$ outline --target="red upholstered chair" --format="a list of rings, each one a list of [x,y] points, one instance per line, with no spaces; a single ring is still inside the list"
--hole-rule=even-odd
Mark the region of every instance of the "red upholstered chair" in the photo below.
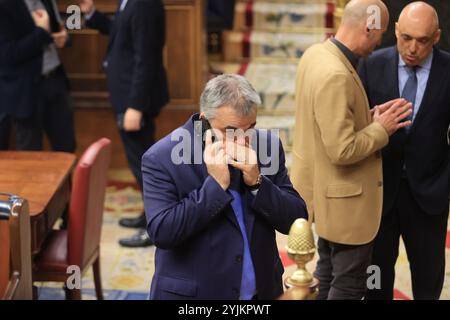
[[[97,299],[103,299],[100,271],[100,243],[105,194],[107,179],[107,172],[110,160],[111,150],[111,140],[103,138],[93,144],[85,151],[77,165],[74,171],[69,210],[68,230],[54,230],[47,240],[45,245],[38,256],[33,267],[33,281],[53,281],[66,283],[68,277],[74,273],[67,273],[67,268],[72,265],[79,266],[82,276],[92,264],[94,277]],[[65,285],[66,299],[81,299],[81,289],[68,289]]]

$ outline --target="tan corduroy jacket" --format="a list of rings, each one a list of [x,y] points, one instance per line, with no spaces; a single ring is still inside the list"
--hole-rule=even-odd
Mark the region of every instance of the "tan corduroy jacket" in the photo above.
[[[294,186],[306,201],[318,235],[324,239],[338,243],[355,245],[368,243],[374,239],[379,228],[381,217],[383,190],[381,153],[379,150],[387,144],[389,138],[386,130],[378,123],[372,122],[367,97],[360,79],[355,69],[336,45],[329,40],[323,43],[312,46],[304,54],[299,63],[297,76],[296,99],[296,126],[294,135],[293,158],[291,177]]]

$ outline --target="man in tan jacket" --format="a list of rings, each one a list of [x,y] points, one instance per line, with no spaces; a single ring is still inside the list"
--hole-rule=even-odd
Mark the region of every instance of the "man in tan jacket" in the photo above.
[[[401,122],[411,114],[411,104],[400,98],[376,107],[370,112],[366,94],[356,70],[359,58],[369,56],[381,41],[382,35],[387,29],[389,14],[384,4],[378,0],[352,0],[346,5],[341,25],[335,37],[308,49],[303,56],[298,66],[296,108],[296,124],[293,153],[294,159],[291,176],[294,185],[307,202],[309,212],[314,222],[319,239],[318,244],[319,260],[315,274],[319,281],[319,299],[362,299],[366,291],[367,268],[370,264],[374,238],[378,230],[381,216],[383,187],[381,154],[379,150],[387,144],[390,136],[397,130],[411,124],[407,121]]]

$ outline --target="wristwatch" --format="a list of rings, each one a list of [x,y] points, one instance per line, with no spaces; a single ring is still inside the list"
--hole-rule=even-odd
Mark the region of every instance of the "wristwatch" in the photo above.
[[[260,187],[262,180],[262,175],[260,174],[257,179],[256,184],[252,185],[253,186],[248,186],[249,190],[251,191],[258,190]]]

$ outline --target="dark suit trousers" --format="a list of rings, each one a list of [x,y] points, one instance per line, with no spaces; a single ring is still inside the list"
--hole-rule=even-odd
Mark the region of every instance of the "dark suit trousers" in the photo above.
[[[367,269],[371,263],[371,258],[373,246],[373,242],[362,245],[348,245],[335,243],[319,237],[318,246],[319,259],[315,273],[315,277],[319,280],[319,289],[318,300],[361,300],[365,295],[367,288],[367,280],[368,276]]]
[[[403,240],[410,266],[412,281],[412,288],[414,299],[439,299],[443,286],[445,271],[445,242],[447,230],[448,212],[442,213],[442,215],[429,215],[422,211],[412,195],[407,179],[402,178],[398,196],[392,210],[382,217],[381,227],[376,238],[372,262],[381,268],[381,289],[369,290],[367,299],[393,299],[393,294],[395,274],[395,265],[398,255],[399,241],[400,235]]]
[[[20,119],[14,119],[14,123],[16,130],[16,150],[43,150],[43,132],[46,132],[53,151],[75,152],[76,145],[75,140],[73,112],[72,102],[70,97],[66,79],[62,70],[60,70],[48,77],[42,77],[39,86],[39,93],[37,97],[37,108],[31,117]]]
[[[154,119],[150,117],[146,117],[145,122],[143,128],[139,131],[131,132],[127,132],[121,129],[119,129],[120,134],[124,147],[130,169],[139,185],[142,192],[143,188],[143,183],[141,167],[141,160],[144,153],[153,145],[154,141],[155,130]]]

